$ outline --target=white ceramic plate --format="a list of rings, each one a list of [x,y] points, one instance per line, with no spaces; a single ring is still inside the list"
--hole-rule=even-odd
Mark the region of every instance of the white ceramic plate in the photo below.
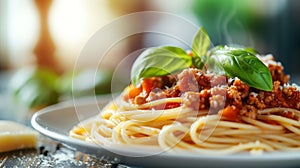
[[[161,153],[154,155],[149,155],[154,151],[143,147],[121,147],[119,146],[105,147],[98,145],[90,144],[68,137],[68,133],[71,128],[80,121],[91,116],[98,114],[100,109],[110,100],[107,98],[93,98],[91,99],[83,99],[75,101],[62,103],[49,107],[38,112],[32,117],[32,126],[41,133],[51,138],[67,145],[80,151],[98,156],[117,157],[120,161],[122,163],[129,165],[145,167],[223,167],[241,167],[245,168],[262,167],[300,167],[300,152],[280,152],[268,154],[264,154],[260,156],[251,156],[247,154],[242,154],[225,156],[197,155],[179,154]],[[142,157],[133,157],[135,156],[144,156]]]

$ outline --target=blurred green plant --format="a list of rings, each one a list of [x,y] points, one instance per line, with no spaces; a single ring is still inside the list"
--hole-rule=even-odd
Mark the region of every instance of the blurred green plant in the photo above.
[[[110,93],[111,89],[111,85],[112,73],[108,71],[93,70],[91,69],[83,70],[76,72],[67,72],[59,76],[51,70],[39,67],[31,67],[29,68],[23,68],[16,72],[11,81],[11,88],[13,92],[15,98],[17,102],[22,104],[26,106],[31,109],[39,109],[59,102],[60,101],[70,99],[73,97],[94,96],[92,95],[106,94]]]
[[[265,33],[264,31],[266,26],[266,20],[264,12],[264,8],[261,8],[262,2],[255,0],[256,1],[250,0],[194,0],[193,2],[192,9],[191,9],[202,26],[205,27],[212,40],[217,44],[232,43],[230,42],[241,44],[247,46],[251,45],[249,39],[248,40],[250,34],[246,33],[251,33],[251,36],[256,35],[261,35]]]
[[[57,83],[57,87],[59,91],[62,95],[70,97],[71,96],[79,97],[93,95],[106,94],[110,93],[111,89],[111,85],[112,73],[108,71],[96,71],[92,69],[88,69],[78,72],[68,72],[64,74],[58,79]]]

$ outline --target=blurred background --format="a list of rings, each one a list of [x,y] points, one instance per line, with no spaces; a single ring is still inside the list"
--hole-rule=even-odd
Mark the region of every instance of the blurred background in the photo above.
[[[78,83],[83,83],[89,74],[89,65],[93,65],[94,59],[87,59],[82,67],[84,72],[76,72],[73,76],[73,70],[76,60],[84,46],[94,33],[118,17],[135,12],[146,11],[158,11],[171,13],[190,21],[196,25],[205,27],[214,45],[223,44],[238,44],[255,48],[262,54],[272,53],[278,61],[282,62],[285,68],[285,72],[290,74],[293,81],[299,82],[300,68],[300,32],[300,1],[296,0],[177,0],[170,1],[164,0],[83,0],[0,0],[0,94],[6,92],[8,85],[12,86],[14,94],[21,98],[21,102],[25,102],[25,105],[37,109],[46,105],[55,103],[65,97],[70,96],[71,88],[70,80],[77,78]],[[78,95],[86,95],[90,93],[102,94],[110,92],[109,81],[118,61],[135,51],[145,47],[168,44],[181,45],[178,41],[169,37],[139,33],[122,40],[111,52],[115,59],[105,59],[104,68],[96,74],[98,81],[93,86],[79,84]],[[150,22],[141,18],[132,24],[123,26],[130,29],[141,26],[164,27],[176,32],[185,32],[185,25],[177,25],[166,19],[158,18]],[[131,66],[124,67],[129,71]],[[185,33],[189,35],[190,31]]]

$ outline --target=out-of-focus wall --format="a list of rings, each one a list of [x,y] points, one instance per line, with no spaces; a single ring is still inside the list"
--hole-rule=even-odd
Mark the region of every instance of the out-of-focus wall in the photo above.
[[[7,68],[19,67],[23,64],[27,64],[32,61],[33,57],[33,53],[32,51],[34,46],[36,42],[39,29],[37,25],[38,18],[35,6],[33,1],[26,0],[22,1],[12,0],[1,0],[1,4],[0,9],[1,13],[0,17],[1,23],[1,42],[0,44],[1,48],[1,52],[0,59],[5,61],[1,63]]]
[[[168,12],[179,16],[192,22],[197,25],[203,25],[207,30],[214,44],[239,44],[256,48],[262,53],[273,53],[277,59],[283,63],[288,73],[296,74],[300,74],[300,68],[297,64],[300,60],[299,42],[300,16],[299,10],[300,6],[300,0],[189,0],[191,1],[179,0],[170,1],[164,0],[146,0],[142,1],[138,0],[91,0],[87,1],[83,0],[53,0],[49,14],[49,29],[55,45],[55,57],[57,57],[62,67],[66,69],[72,69],[78,55],[86,43],[93,34],[104,26],[120,16],[130,13],[147,10]],[[0,34],[1,46],[0,55],[0,67],[8,67],[15,68],[34,63],[35,59],[32,51],[37,42],[39,29],[39,21],[34,0],[1,0],[0,3]],[[171,44],[180,45],[173,40],[162,36],[150,34],[136,34],[119,43],[119,46],[113,51],[112,55],[125,55],[141,48],[157,45],[169,45]],[[169,32],[186,32],[185,25],[177,25],[166,19],[158,18],[150,23],[142,19],[130,26],[143,26],[164,27],[171,30]],[[107,66],[114,66],[116,60],[108,59]],[[94,64],[94,59],[87,59],[85,65]]]
[[[7,29],[6,23],[7,21],[7,10],[6,5],[7,7],[7,1],[2,1],[4,0],[0,1],[0,70],[2,69],[6,69],[8,68],[7,61],[8,63],[7,52],[7,33],[6,35]]]

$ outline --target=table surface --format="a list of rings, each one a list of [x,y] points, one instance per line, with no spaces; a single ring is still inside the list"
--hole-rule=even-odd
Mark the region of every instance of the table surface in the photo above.
[[[46,137],[41,136],[37,149],[31,149],[12,151],[13,152],[0,153],[0,168],[3,167],[76,167],[80,168],[89,167],[112,167],[122,168],[131,167],[126,165],[118,163],[108,159],[104,156],[100,158],[97,158],[91,155],[86,154],[76,151],[65,146]],[[28,109],[19,105],[15,105],[11,92],[9,88],[9,83],[12,73],[8,72],[4,73],[0,73],[0,120],[11,120],[19,122],[30,126],[30,115],[28,115]],[[300,84],[300,76],[295,76],[293,82]]]

